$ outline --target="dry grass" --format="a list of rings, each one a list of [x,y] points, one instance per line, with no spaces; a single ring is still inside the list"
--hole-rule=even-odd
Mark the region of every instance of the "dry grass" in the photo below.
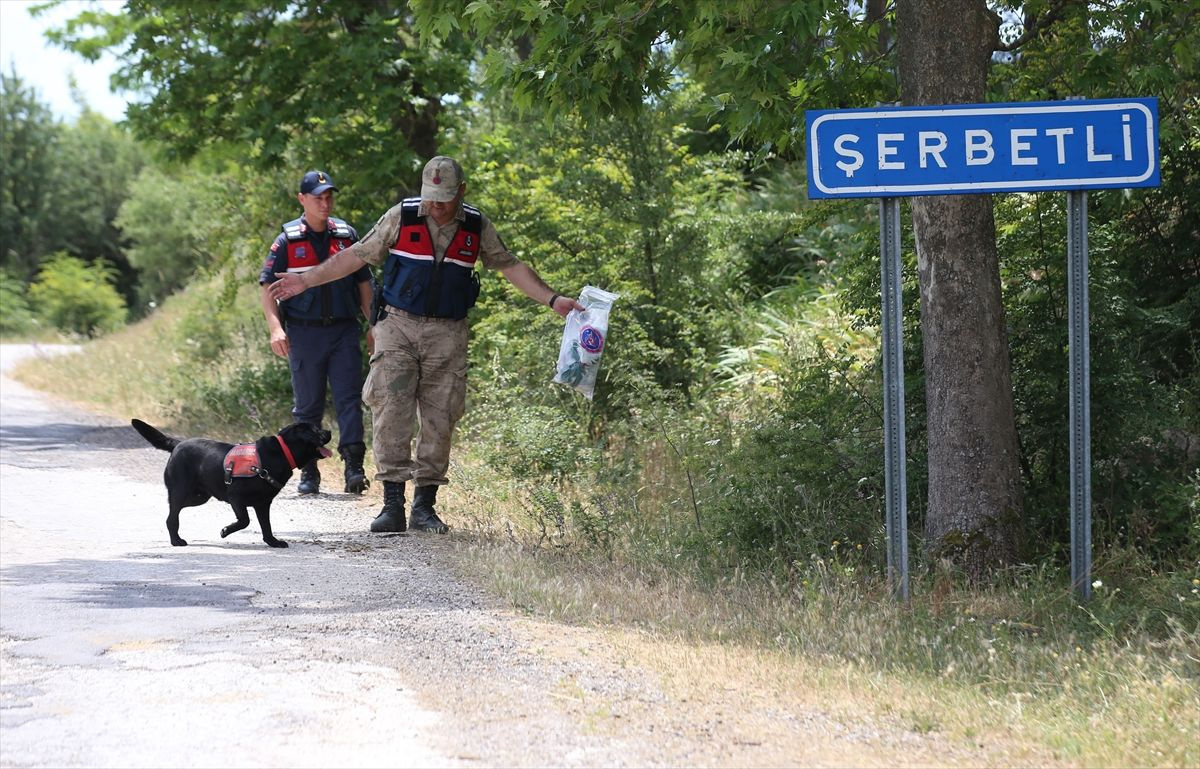
[[[948,753],[903,760],[906,765],[1189,767],[1200,764],[1200,651],[1196,630],[1177,629],[1167,641],[1075,642],[1066,633],[1052,637],[997,617],[1020,615],[1016,595],[959,591],[944,596],[942,613],[930,614],[928,600],[916,596],[908,608],[893,603],[882,586],[837,579],[786,591],[735,572],[714,584],[702,584],[673,570],[613,560],[591,561],[586,557],[482,537],[463,543],[456,562],[466,576],[489,587],[516,608],[548,622],[590,626],[618,635],[617,645],[634,663],[655,671],[674,696],[696,702],[713,699],[723,714],[763,714],[776,705],[821,712],[844,723],[860,722],[939,738]]]
[[[67,400],[85,405],[90,409],[107,415],[126,417],[134,414],[151,421],[163,417],[164,407],[171,396],[156,384],[162,381],[162,374],[178,362],[163,326],[155,320],[130,325],[115,335],[86,343],[86,352],[60,358],[52,357],[29,358],[17,367],[13,377],[29,386]]]

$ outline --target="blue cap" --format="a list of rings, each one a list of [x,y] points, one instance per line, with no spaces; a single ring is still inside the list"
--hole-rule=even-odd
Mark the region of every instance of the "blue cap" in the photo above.
[[[338,191],[338,189],[332,182],[331,178],[323,171],[310,171],[303,176],[299,189],[300,193],[318,195],[327,190],[331,190]]]

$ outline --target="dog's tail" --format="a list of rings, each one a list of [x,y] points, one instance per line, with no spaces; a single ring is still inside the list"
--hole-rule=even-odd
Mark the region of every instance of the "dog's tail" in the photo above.
[[[132,427],[146,440],[152,445],[157,448],[164,451],[171,452],[181,441],[178,439],[167,435],[148,424],[135,418],[131,420]]]

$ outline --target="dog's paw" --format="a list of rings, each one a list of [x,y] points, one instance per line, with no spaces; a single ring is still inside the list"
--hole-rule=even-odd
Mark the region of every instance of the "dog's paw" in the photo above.
[[[187,541],[179,537],[175,537],[171,539],[171,545],[179,547],[188,545]]]
[[[232,526],[226,526],[221,529],[220,534],[221,538],[226,538],[233,530]]]
[[[269,540],[264,540],[270,547],[279,548],[287,548],[289,544],[285,541],[277,539],[271,539]]]

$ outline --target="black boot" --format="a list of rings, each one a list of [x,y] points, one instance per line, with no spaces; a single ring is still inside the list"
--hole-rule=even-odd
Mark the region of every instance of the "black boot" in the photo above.
[[[363,466],[366,448],[364,443],[346,444],[338,449],[344,463],[345,493],[362,494],[369,486],[369,482],[365,474]]]
[[[319,492],[320,474],[316,459],[312,460],[302,468],[301,475],[297,490],[299,494],[315,494]]]
[[[407,527],[405,516],[404,482],[383,481],[384,505],[379,514],[370,525],[370,531],[376,533],[397,533],[406,531]]]
[[[416,487],[414,493],[414,499],[411,511],[411,526],[414,531],[428,531],[443,534],[448,532],[449,528],[438,516],[434,508],[438,489],[438,485],[426,485]]]

